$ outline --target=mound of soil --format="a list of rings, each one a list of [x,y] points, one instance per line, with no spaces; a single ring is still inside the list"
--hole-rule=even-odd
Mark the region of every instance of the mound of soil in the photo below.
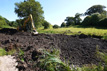
[[[16,33],[18,31],[16,29],[8,28],[4,28],[0,30],[0,33],[9,34],[11,35]]]
[[[21,48],[24,52],[24,59],[25,63],[21,62],[20,58],[18,58],[17,54],[15,55],[19,63],[18,68],[21,70],[26,71],[30,71],[35,69],[39,69],[32,66],[36,63],[37,58],[35,56],[39,55],[38,50],[40,48],[51,49],[52,47],[58,49],[62,50],[61,51],[61,55],[60,53],[61,60],[69,60],[70,64],[78,65],[89,64],[94,63],[92,64],[97,64],[101,61],[100,59],[96,57],[96,47],[99,47],[100,51],[102,51],[107,52],[107,41],[105,40],[100,39],[96,38],[92,38],[82,34],[82,35],[77,36],[75,35],[76,36],[70,35],[54,34],[39,34],[35,36],[32,36],[30,33],[26,32],[18,32],[12,35],[0,33],[0,46],[6,48],[8,50],[14,48]]]

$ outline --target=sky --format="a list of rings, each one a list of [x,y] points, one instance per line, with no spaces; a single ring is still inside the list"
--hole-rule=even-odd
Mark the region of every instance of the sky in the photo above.
[[[67,18],[65,17],[75,16],[76,13],[82,13],[86,12],[86,10],[90,7],[94,5],[99,5],[97,4],[103,5],[107,7],[107,0],[37,0],[35,1],[39,1],[42,7],[43,7],[44,14],[43,16],[45,17],[45,21],[46,20],[52,24],[52,25],[57,24],[57,25],[61,25],[62,22],[65,22],[63,21]],[[0,15],[6,18],[11,21],[15,21],[15,20],[20,18],[16,16],[18,15],[16,14],[15,14],[14,10],[15,6],[14,3],[22,1],[25,1],[23,0],[1,0],[0,3]],[[106,9],[107,11],[107,8]]]

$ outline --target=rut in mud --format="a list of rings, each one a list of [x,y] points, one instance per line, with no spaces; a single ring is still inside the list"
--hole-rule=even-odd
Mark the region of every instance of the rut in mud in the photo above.
[[[98,46],[101,52],[102,51],[107,52],[107,41],[105,40],[104,40],[97,38],[92,38],[82,34],[83,35],[76,36],[70,35],[54,34],[39,34],[35,36],[32,36],[30,33],[26,32],[15,32],[14,34],[8,33],[0,33],[0,46],[5,48],[8,47],[15,46],[13,47],[20,48],[25,52],[24,59],[27,64],[28,68],[28,70],[31,70],[32,66],[33,63],[29,63],[29,59],[30,60],[36,61],[36,58],[32,57],[35,56],[39,53],[36,53],[36,49],[40,48],[51,49],[51,47],[58,49],[62,50],[61,51],[61,55],[60,53],[61,60],[68,60],[71,64],[78,65],[89,64],[93,63],[94,64],[98,64],[99,61],[100,63],[100,59],[96,57],[95,52],[96,54],[96,47]]]

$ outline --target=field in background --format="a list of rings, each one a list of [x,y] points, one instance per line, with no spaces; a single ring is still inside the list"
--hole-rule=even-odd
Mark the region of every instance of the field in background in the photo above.
[[[88,28],[78,27],[72,26],[74,27],[64,28],[60,28],[56,29],[50,28],[52,29],[43,29],[43,27],[38,29],[38,32],[41,33],[55,34],[63,34],[72,35],[79,34],[84,33],[82,34],[90,35],[103,36],[107,35],[107,29],[101,29],[97,28],[99,29],[95,28],[91,28],[93,27]]]
[[[0,27],[0,29],[5,28],[14,28],[15,30],[15,27],[12,27],[8,25],[4,25]]]
[[[52,28],[46,29],[44,29],[44,27],[39,28],[36,30],[40,33],[53,34],[59,34],[72,35],[78,35],[84,33],[82,34],[90,35],[101,36],[105,36],[106,35],[107,37],[107,29],[100,28],[88,27],[74,26],[70,26],[72,27],[63,28],[59,28],[55,29],[51,27]],[[4,28],[13,28],[15,27],[11,27],[7,25],[1,27]],[[0,27],[0,29],[1,29],[1,28]]]

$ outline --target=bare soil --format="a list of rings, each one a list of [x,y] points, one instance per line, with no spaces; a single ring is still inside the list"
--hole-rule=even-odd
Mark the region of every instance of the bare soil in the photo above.
[[[17,53],[13,55],[15,55],[17,59],[18,64],[19,63],[17,67],[19,68],[19,71],[32,71],[36,70],[38,71],[41,69],[33,66],[36,64],[38,58],[34,56],[40,55],[40,53],[38,51],[39,48],[51,49],[52,47],[58,49],[62,50],[61,51],[61,55],[60,53],[61,60],[65,61],[63,60],[69,61],[70,64],[78,65],[89,64],[99,64],[97,63],[101,61],[101,59],[97,58],[96,53],[96,47],[99,47],[100,51],[107,52],[107,40],[103,40],[98,37],[95,37],[93,38],[83,34],[79,35],[71,35],[55,34],[39,34],[35,36],[33,36],[28,32],[17,32],[16,30],[12,29],[2,29],[4,30],[0,30],[0,46],[6,49],[7,51],[12,49],[13,48],[17,49],[19,48],[23,50],[24,52],[24,62],[22,62],[20,58]]]

